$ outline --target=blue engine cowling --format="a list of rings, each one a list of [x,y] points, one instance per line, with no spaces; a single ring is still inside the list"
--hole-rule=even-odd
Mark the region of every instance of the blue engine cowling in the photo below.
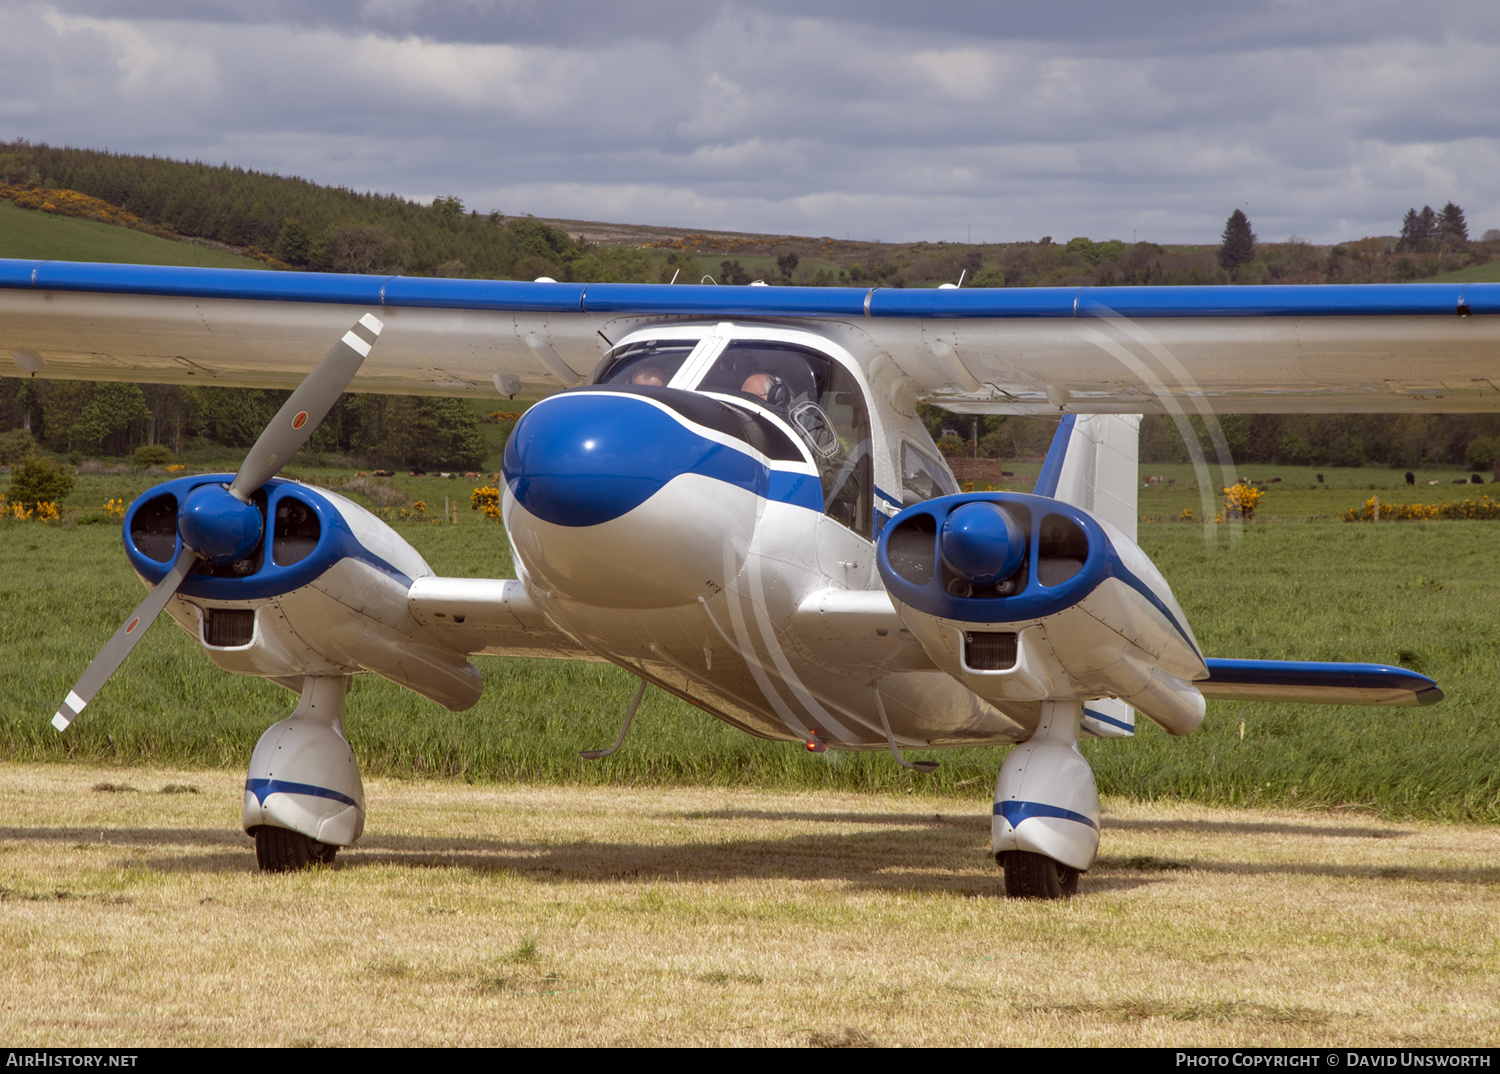
[[[998,703],[1119,697],[1173,733],[1186,733],[1202,722],[1203,700],[1191,680],[1207,676],[1201,652],[1168,585],[1147,557],[1118,529],[1071,505],[1045,497],[1012,493],[974,493],[942,497],[905,509],[884,527],[877,546],[877,567],[900,616],[934,661],[984,699]]]
[[[260,517],[262,536],[235,549],[220,562],[200,559],[167,606],[168,613],[225,669],[268,677],[300,691],[303,678],[372,671],[456,710],[472,706],[483,688],[479,672],[459,653],[425,636],[425,630],[411,615],[406,600],[413,580],[434,574],[419,554],[384,522],[346,498],[290,480],[271,479],[250,498],[250,506]],[[215,518],[183,517],[195,502],[216,505],[225,497],[202,495],[205,490],[231,482],[233,474],[182,477],[151,489],[129,505],[123,524],[124,549],[133,568],[150,586],[159,583],[183,549],[181,530],[234,531],[226,548],[254,524],[238,507],[226,524]]]

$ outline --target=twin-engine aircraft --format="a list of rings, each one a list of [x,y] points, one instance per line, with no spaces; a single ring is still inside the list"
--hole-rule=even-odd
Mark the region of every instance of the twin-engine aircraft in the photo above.
[[[1013,744],[995,784],[992,847],[1012,897],[1071,896],[1099,849],[1099,803],[1079,735],[1130,736],[1138,713],[1175,735],[1196,729],[1210,697],[1396,706],[1441,700],[1433,680],[1395,667],[1206,658],[1167,582],[1135,544],[1138,415],[1282,411],[1476,410],[1500,407],[1500,285],[929,290],[682,287],[474,281],[0,261],[0,341],[24,372],[56,377],[297,388],[235,474],[180,477],[142,494],[124,516],[125,555],[151,592],[107,643],[52,720],[63,731],[164,610],[225,670],[266,677],[301,694],[295,712],[266,731],[251,757],[242,818],[264,870],[281,871],[329,861],[364,830],[365,794],[342,724],[349,676],[372,671],[456,711],[477,703],[483,686],[472,653],[612,661],[640,678],[631,716],[648,682],[751,734],[820,750],[887,750],[905,766],[904,749]],[[404,393],[546,395],[519,419],[504,455],[503,517],[517,563],[517,579],[440,578],[393,529],[343,496],[275,476],[347,388]],[[1063,415],[1033,493],[962,493],[915,413],[918,399],[963,412]]]

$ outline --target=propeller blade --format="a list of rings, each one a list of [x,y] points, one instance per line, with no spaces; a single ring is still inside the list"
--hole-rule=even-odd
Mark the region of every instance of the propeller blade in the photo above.
[[[135,609],[92,661],[52,720],[52,725],[59,731],[64,731],[119,667],[158,616],[189,573],[197,558],[191,549],[184,547],[172,569]]]
[[[248,502],[251,495],[277,473],[291,456],[304,445],[349,384],[381,332],[384,323],[367,312],[335,345],[293,393],[255,443],[229,487],[230,494],[242,502]]]

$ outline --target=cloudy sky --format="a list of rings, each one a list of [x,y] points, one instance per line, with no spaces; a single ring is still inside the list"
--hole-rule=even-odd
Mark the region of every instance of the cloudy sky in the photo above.
[[[727,2],[692,0],[605,3],[445,0],[6,0],[0,50],[0,137],[230,163],[425,200],[451,192],[481,211],[875,239],[1004,241],[1052,236],[1216,242],[1230,211],[1244,207],[1263,240],[1335,241],[1396,232],[1405,209],[1454,200],[1466,210],[1472,235],[1500,225],[1500,5],[1490,0],[1186,0]]]

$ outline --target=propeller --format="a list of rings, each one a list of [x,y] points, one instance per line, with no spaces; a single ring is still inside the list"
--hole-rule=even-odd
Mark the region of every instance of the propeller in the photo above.
[[[259,511],[249,500],[308,440],[346,388],[372,348],[384,324],[368,312],[345,333],[283,405],[255,443],[230,485],[202,485],[185,497],[178,511],[177,530],[183,547],[170,571],[136,608],[96,656],[54,716],[51,725],[63,732],[120,666],[200,559],[215,563],[230,563],[250,553],[262,538],[264,523]]]

